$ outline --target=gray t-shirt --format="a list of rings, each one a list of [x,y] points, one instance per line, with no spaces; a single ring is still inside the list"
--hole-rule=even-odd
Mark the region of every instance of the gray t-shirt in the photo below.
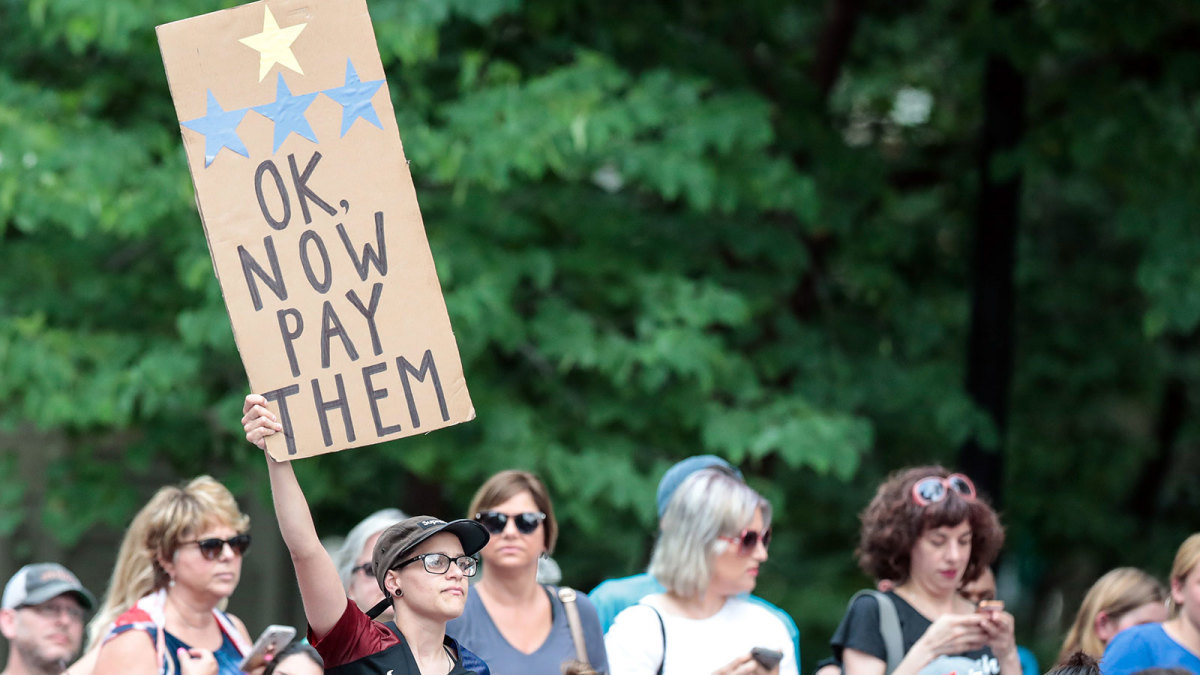
[[[546,641],[531,654],[526,654],[516,649],[504,639],[476,592],[469,593],[463,614],[446,625],[446,633],[486,662],[493,675],[561,675],[561,663],[574,659],[576,652],[562,603],[557,596],[557,588],[547,586],[552,608],[552,626]],[[577,603],[590,662],[597,672],[607,674],[608,666],[603,637],[596,610],[585,593],[577,593]]]

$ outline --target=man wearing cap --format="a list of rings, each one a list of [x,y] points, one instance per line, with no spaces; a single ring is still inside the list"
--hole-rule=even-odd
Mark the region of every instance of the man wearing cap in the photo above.
[[[0,605],[0,631],[9,642],[7,663],[0,675],[59,675],[77,655],[81,647],[85,614],[95,606],[94,597],[69,570],[57,563],[38,563],[24,566],[7,582]]]
[[[606,632],[617,615],[624,609],[638,603],[644,596],[664,592],[665,588],[653,577],[647,573],[616,579],[604,580],[587,595],[598,613],[602,629]],[[701,469],[716,468],[742,479],[742,474],[725,460],[713,455],[698,455],[681,460],[666,471],[659,483],[656,496],[657,511],[660,522],[674,493],[687,477]],[[751,595],[747,599],[771,610],[786,625],[795,649],[795,663],[800,664],[799,631],[793,619],[783,610],[761,598]]]

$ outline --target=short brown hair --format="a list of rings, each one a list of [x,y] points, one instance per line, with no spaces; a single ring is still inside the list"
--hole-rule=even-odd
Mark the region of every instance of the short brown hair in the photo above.
[[[544,543],[547,554],[553,553],[558,533],[557,524],[547,489],[543,482],[533,473],[519,470],[504,470],[490,477],[476,492],[470,504],[467,517],[474,519],[477,513],[491,508],[525,491],[529,492],[537,508],[546,515],[543,523]]]
[[[861,569],[876,580],[888,579],[902,584],[910,575],[911,551],[922,534],[929,529],[969,522],[972,530],[971,554],[961,582],[967,583],[976,579],[982,571],[994,561],[1004,541],[1004,531],[994,510],[980,497],[969,501],[951,489],[943,500],[922,507],[912,497],[913,485],[927,476],[946,478],[951,472],[940,466],[923,466],[899,470],[887,478],[879,487],[874,497],[860,516],[861,524],[860,543],[856,553]]]

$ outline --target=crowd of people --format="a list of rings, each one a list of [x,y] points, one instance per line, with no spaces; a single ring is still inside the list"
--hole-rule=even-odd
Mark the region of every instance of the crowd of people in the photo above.
[[[447,520],[388,509],[368,515],[332,553],[323,546],[292,464],[264,457],[278,526],[291,558],[307,624],[299,640],[260,648],[239,619],[223,609],[240,580],[242,562],[251,542],[247,519],[226,487],[208,476],[160,489],[134,517],[123,538],[106,592],[99,602],[65,566],[51,562],[26,565],[4,587],[0,628],[10,647],[2,675],[312,675],[317,672],[392,675],[708,675],[799,675],[799,632],[788,613],[752,593],[772,540],[772,506],[732,465],[712,455],[681,460],[663,475],[657,494],[659,529],[647,573],[603,582],[588,595],[546,580],[546,562],[560,536],[549,491],[536,475],[515,469],[494,474],[477,490],[464,518]],[[1014,618],[997,599],[992,566],[1005,540],[1000,519],[968,477],[934,465],[901,470],[884,481],[862,513],[857,562],[874,584],[851,598],[817,671],[821,675],[1035,675],[1041,672],[1031,654],[1016,644]],[[1051,672],[1055,675],[1200,674],[1200,542],[1199,533],[1181,544],[1166,585],[1138,569],[1118,568],[1102,576],[1086,594]],[[282,429],[263,399],[253,395],[246,398],[243,421],[247,440],[264,449],[266,438]]]

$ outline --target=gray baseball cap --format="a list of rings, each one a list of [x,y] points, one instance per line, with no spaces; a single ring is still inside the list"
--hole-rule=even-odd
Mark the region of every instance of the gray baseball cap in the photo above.
[[[92,610],[96,603],[94,596],[83,586],[76,576],[61,564],[50,562],[25,565],[10,579],[5,587],[0,607],[4,609],[15,609],[21,607],[41,604],[65,593],[73,594],[86,610]]]

